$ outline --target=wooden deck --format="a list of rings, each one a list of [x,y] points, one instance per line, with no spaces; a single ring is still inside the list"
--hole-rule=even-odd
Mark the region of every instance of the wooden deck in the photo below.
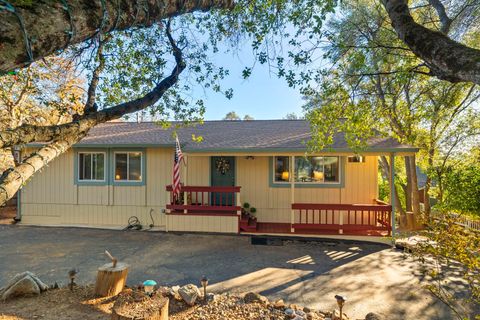
[[[339,235],[338,230],[336,229],[325,229],[321,230],[315,229],[297,229],[292,232],[289,223],[267,223],[257,222],[257,230],[249,233],[266,234],[280,234],[303,235]],[[370,236],[385,237],[389,235],[389,232],[385,230],[344,230],[342,234],[344,235],[361,236]]]
[[[228,232],[232,232],[232,218],[236,218],[236,233],[269,234],[332,236],[354,236],[387,237],[391,234],[391,205],[379,201],[369,204],[343,204],[321,203],[291,203],[292,217],[291,223],[286,223],[258,221],[256,217],[251,215],[240,207],[240,186],[227,187],[207,186],[181,186],[179,193],[174,194],[171,186],[167,186],[166,190],[170,192],[170,203],[166,205],[167,220],[175,224],[175,229],[184,229],[181,231],[214,230],[222,233],[220,220],[228,221]],[[201,229],[197,224],[202,224]]]

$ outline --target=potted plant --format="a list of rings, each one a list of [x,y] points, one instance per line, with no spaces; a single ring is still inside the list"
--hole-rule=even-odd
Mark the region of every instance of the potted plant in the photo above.
[[[255,213],[257,212],[256,208],[251,206],[250,205],[248,202],[245,202],[242,207],[242,212],[243,214],[253,218],[254,216],[255,218]]]

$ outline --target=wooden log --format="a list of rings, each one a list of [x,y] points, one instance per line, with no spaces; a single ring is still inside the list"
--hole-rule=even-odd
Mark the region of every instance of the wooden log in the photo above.
[[[168,309],[169,311],[169,299],[165,297],[155,298],[156,300],[154,304],[149,306],[149,310],[142,310],[142,307],[138,308],[131,304],[124,301],[117,300],[112,309],[112,313],[111,318],[113,320],[168,320],[169,318]],[[139,302],[140,306],[142,303],[140,300]]]
[[[108,263],[99,268],[98,269],[96,282],[95,289],[95,295],[103,297],[114,296],[121,292],[125,286],[126,281],[128,273],[128,265],[124,263],[119,262],[115,262],[115,267],[112,263]]]

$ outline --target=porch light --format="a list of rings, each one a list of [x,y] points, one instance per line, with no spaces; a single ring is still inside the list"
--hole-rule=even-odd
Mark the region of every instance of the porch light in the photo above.
[[[203,276],[202,277],[200,281],[204,291],[204,302],[208,301],[207,300],[207,293],[208,277],[207,279],[205,275]]]
[[[284,171],[281,176],[282,180],[287,181],[289,181],[289,173],[288,171]]]
[[[314,171],[313,174],[315,180],[319,181],[323,181],[324,179],[324,173],[320,171]]]
[[[340,320],[344,319],[343,318],[343,307],[347,299],[346,298],[346,297],[338,295],[335,295],[335,299],[337,300],[337,304],[339,308],[340,316]]]
[[[157,284],[154,280],[147,280],[143,283],[144,287],[144,291],[146,295],[151,296],[153,293],[154,289]]]

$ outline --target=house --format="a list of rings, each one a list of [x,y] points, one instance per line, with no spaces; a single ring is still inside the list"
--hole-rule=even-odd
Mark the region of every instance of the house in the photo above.
[[[23,224],[101,227],[106,228],[123,228],[134,215],[145,228],[168,231],[239,233],[339,235],[387,235],[391,234],[392,206],[376,200],[378,195],[378,156],[412,155],[419,149],[401,144],[390,138],[375,138],[368,141],[368,147],[360,156],[353,153],[341,133],[335,135],[333,146],[323,152],[306,156],[305,142],[310,138],[309,124],[303,120],[257,120],[253,121],[206,121],[203,125],[179,129],[178,133],[186,164],[181,170],[182,189],[179,197],[174,196],[171,189],[175,142],[171,131],[153,123],[113,122],[99,125],[71,149],[33,177],[21,191],[19,207]],[[241,205],[246,202],[257,209],[254,215],[242,214]],[[192,142],[192,134],[203,137],[203,142]],[[30,145],[23,153],[31,152],[36,146]]]

